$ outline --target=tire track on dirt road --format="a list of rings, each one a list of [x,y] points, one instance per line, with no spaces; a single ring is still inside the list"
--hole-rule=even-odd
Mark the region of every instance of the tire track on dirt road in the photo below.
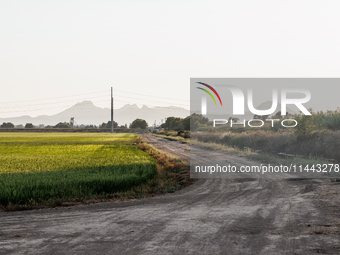
[[[312,226],[325,226],[337,220],[334,215],[327,210],[326,204],[320,204],[316,198],[317,192],[313,190],[306,192],[306,187],[312,185],[322,188],[328,187],[325,180],[215,179],[200,179],[189,187],[174,193],[147,199],[124,202],[96,204],[75,207],[0,213],[0,254],[316,254],[322,252],[328,254],[340,254],[339,234],[337,230],[316,234]],[[144,136],[149,143],[164,152],[188,160],[190,146],[151,136]],[[227,159],[232,163],[241,160],[234,156]]]

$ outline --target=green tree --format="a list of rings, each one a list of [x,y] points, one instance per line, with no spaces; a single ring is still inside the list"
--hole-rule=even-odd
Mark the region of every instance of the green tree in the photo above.
[[[166,123],[162,124],[165,129],[171,129],[171,124],[174,119],[176,119],[176,117],[175,117],[171,116],[173,117],[168,117],[165,122]]]
[[[207,126],[209,122],[209,119],[200,114],[192,113],[194,114],[190,115],[190,126],[191,130],[195,130],[201,127]]]
[[[170,123],[170,129],[173,130],[179,130],[183,129],[181,125],[181,118],[177,117],[175,118],[173,118]]]
[[[109,121],[107,123],[103,122],[100,126],[99,124],[99,128],[111,128],[111,121]],[[117,128],[118,127],[118,123],[114,121],[113,124],[114,122],[114,128]]]
[[[146,129],[148,127],[148,123],[145,120],[141,119],[136,119],[131,123],[130,128],[135,128]]]
[[[179,117],[175,117],[171,116],[173,117],[168,117],[165,122],[159,127],[164,128],[170,130],[180,130],[185,129],[183,121],[184,120]]]
[[[14,128],[14,124],[10,123],[11,122],[6,123],[4,122],[0,127],[3,128]]]
[[[183,129],[186,130],[190,130],[190,116],[188,116],[181,121],[182,123]]]
[[[63,122],[65,123],[59,122],[58,124],[53,127],[56,128],[70,128],[70,127],[69,123]]]
[[[313,120],[313,116],[299,115],[298,117],[297,115],[295,119],[298,123],[294,130],[295,135],[297,136],[297,140],[300,141],[308,140],[316,137],[317,135],[315,132],[317,127]]]
[[[34,125],[31,123],[26,123],[25,128],[34,128]]]

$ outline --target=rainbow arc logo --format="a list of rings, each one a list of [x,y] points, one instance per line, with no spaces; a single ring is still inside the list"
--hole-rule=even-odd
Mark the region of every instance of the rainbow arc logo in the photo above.
[[[217,97],[218,98],[221,105],[222,107],[222,102],[220,97],[216,90],[211,86],[207,84],[201,82],[197,82],[197,83],[205,86],[211,90]],[[200,87],[196,87],[199,89],[204,91],[208,94],[210,95],[214,102],[217,107],[216,99],[215,101],[215,99],[211,92],[206,89]]]

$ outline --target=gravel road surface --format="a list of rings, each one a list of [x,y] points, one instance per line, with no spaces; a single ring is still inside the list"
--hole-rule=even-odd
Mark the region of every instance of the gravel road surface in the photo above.
[[[329,180],[295,179],[270,180],[266,179],[200,179],[188,188],[174,193],[154,198],[124,202],[95,204],[91,205],[16,212],[0,213],[0,254],[196,254],[340,254],[340,184]],[[147,135],[145,139],[157,149],[189,161],[190,146]],[[229,157],[228,161],[232,163],[238,157]]]

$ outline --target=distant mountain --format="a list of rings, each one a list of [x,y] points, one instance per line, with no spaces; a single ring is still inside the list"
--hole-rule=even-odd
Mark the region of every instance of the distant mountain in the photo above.
[[[71,117],[74,117],[77,124],[81,124],[90,125],[90,124],[97,125],[110,120],[111,116],[111,110],[108,108],[101,108],[96,106],[90,101],[83,101],[57,114],[49,116],[43,115],[35,117],[25,116],[9,118],[0,118],[0,123],[6,122],[10,122],[16,125],[30,123],[37,125],[41,124],[48,125],[54,125],[60,122],[69,122]],[[190,115],[190,111],[183,108],[170,106],[171,107],[153,107],[151,108],[144,105],[140,108],[135,104],[132,105],[128,104],[120,108],[114,110],[114,120],[120,125],[128,125],[137,118],[145,119],[149,125],[153,125],[156,120],[157,125],[166,119],[165,118],[173,116],[183,118]]]
[[[165,121],[165,118],[173,116],[178,117],[184,118],[190,115],[190,111],[183,108],[170,106],[171,107],[153,107],[151,108],[144,105],[140,108],[136,104],[130,105],[128,104],[119,109],[114,111],[114,119],[121,125],[125,124],[129,125],[131,122],[137,118],[145,119],[149,125],[153,125],[156,120],[157,125],[158,124]]]

